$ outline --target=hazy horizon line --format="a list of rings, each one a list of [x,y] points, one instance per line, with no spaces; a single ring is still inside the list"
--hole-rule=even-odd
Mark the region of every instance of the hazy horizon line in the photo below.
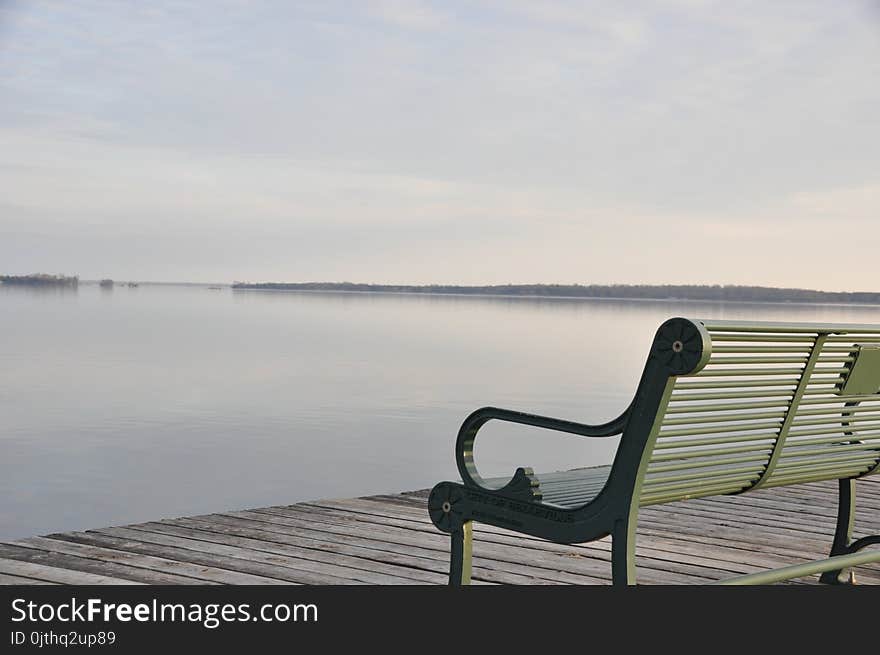
[[[253,281],[240,280],[226,281],[164,280],[144,280],[133,278],[113,277],[81,278],[80,283],[97,283],[104,279],[108,279],[122,283],[134,282],[140,284],[175,285],[214,285],[231,286],[235,284],[255,285],[260,284],[283,285],[342,285],[384,287],[411,287],[418,288],[449,287],[467,289],[515,287],[519,288],[536,287],[575,287],[592,288],[609,287],[636,288],[640,287],[659,288],[675,287],[700,289],[715,288],[754,289],[787,291],[810,292],[829,294],[880,294],[880,291],[860,290],[836,291],[816,288],[730,283],[678,283],[670,282],[646,283],[538,282],[514,282],[486,284],[467,284],[448,282],[414,283],[410,282],[355,282],[350,280],[332,281],[327,280],[283,281],[271,281],[267,280]],[[34,272],[30,273],[4,273],[3,275],[18,277],[25,277],[42,274]],[[51,273],[65,277],[80,277],[77,275],[69,275],[61,273]]]

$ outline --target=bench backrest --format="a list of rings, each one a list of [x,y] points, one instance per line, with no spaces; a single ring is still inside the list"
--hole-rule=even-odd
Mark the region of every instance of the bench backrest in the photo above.
[[[880,326],[734,322],[674,319],[664,324],[657,333],[651,356],[645,375],[664,378],[660,381],[642,379],[643,388],[655,383],[657,409],[647,437],[635,479],[635,500],[642,506],[701,496],[735,493],[757,488],[866,475],[880,471]]]

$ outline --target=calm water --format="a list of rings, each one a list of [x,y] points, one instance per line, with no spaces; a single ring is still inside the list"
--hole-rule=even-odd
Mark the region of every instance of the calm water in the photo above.
[[[311,499],[424,488],[456,476],[452,446],[459,423],[475,407],[491,404],[589,422],[602,422],[615,416],[629,404],[656,325],[670,316],[880,322],[880,307],[584,301],[419,296],[258,292],[178,286],[103,289],[83,285],[76,291],[42,291],[0,285],[0,538],[4,538]],[[564,468],[610,462],[617,440],[592,440],[488,425],[477,447],[478,464],[485,474],[508,474],[517,466]]]

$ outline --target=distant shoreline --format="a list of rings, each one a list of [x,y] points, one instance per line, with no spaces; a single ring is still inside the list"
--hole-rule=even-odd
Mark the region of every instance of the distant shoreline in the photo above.
[[[679,302],[724,302],[790,304],[880,305],[880,292],[835,292],[767,287],[683,285],[503,285],[481,286],[437,285],[392,285],[341,283],[251,283],[237,282],[232,285],[233,290],[356,293],[377,293],[452,296],[464,297],[477,296],[546,299],[633,300]]]
[[[0,284],[13,285],[43,287],[77,287],[80,279],[76,276],[67,276],[39,273],[35,274],[23,275],[18,276],[12,275],[0,275]]]
[[[788,288],[730,285],[591,285],[523,284],[471,286],[465,285],[400,285],[312,282],[298,283],[264,282],[255,283],[243,282],[225,283],[140,281],[126,286],[185,286],[215,289],[230,288],[234,291],[260,291],[314,293],[410,295],[468,298],[510,298],[544,300],[636,301],[653,302],[708,302],[792,305],[880,306],[880,292],[838,292]],[[100,280],[81,280],[76,276],[69,277],[35,274],[22,276],[0,276],[0,286],[44,286],[76,288],[78,283],[98,284]]]

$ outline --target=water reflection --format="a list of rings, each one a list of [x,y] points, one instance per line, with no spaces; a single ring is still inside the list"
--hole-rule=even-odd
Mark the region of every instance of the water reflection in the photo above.
[[[4,296],[26,296],[34,298],[50,298],[68,296],[75,296],[78,292],[78,286],[64,285],[36,285],[18,284],[0,283],[0,299]]]

